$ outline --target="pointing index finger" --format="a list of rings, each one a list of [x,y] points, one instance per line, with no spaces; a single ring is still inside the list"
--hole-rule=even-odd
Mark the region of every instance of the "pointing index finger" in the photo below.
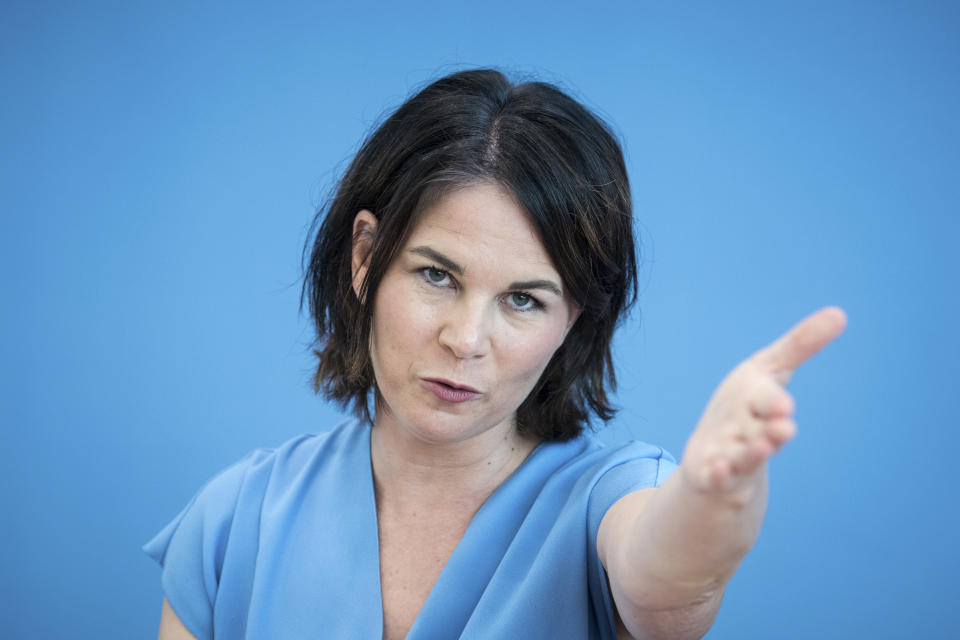
[[[845,328],[847,321],[845,312],[840,307],[825,307],[803,319],[792,328],[757,354],[759,360],[764,367],[774,373],[780,382],[785,384],[797,368],[840,334]]]

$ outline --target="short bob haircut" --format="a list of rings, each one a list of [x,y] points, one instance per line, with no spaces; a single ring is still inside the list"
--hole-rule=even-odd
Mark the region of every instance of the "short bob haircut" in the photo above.
[[[621,149],[607,124],[553,85],[541,82],[512,83],[497,70],[481,69],[454,73],[436,80],[409,99],[369,135],[313,223],[305,252],[305,274],[301,302],[307,301],[316,332],[315,353],[320,361],[313,379],[314,389],[370,421],[369,394],[377,389],[369,352],[369,334],[378,284],[426,208],[452,190],[484,182],[505,187],[530,216],[544,246],[581,314],[515,416],[518,431],[548,440],[566,440],[578,435],[594,414],[605,422],[616,414],[606,395],[616,384],[610,348],[614,330],[637,296],[636,267],[629,185]],[[368,271],[359,298],[352,287],[351,256],[354,217],[362,209],[373,211],[379,222],[370,247]]]

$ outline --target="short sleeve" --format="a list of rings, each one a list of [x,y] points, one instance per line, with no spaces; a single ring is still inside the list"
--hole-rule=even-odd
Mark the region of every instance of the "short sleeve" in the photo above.
[[[606,573],[597,555],[597,535],[601,521],[609,508],[627,494],[640,489],[659,487],[677,466],[675,459],[666,451],[657,446],[639,442],[634,442],[619,450],[615,460],[597,480],[591,493],[588,509],[589,545],[591,564],[589,577],[591,594],[596,614],[601,620],[605,619],[605,628],[613,630],[615,608]]]
[[[643,443],[633,443],[645,455],[623,461],[609,468],[598,480],[592,492],[590,503],[590,513],[591,529],[596,530],[607,510],[621,498],[635,490],[659,487],[677,466],[672,456],[660,447]]]
[[[142,549],[162,566],[161,581],[164,595],[177,615],[189,631],[200,640],[213,637],[213,605],[217,597],[220,577],[241,491],[251,466],[256,460],[258,452],[253,452],[214,477],[204,485],[181,512],[152,539]]]

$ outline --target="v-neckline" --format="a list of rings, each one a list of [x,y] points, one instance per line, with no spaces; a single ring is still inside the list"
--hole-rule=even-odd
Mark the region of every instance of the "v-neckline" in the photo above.
[[[524,459],[491,493],[481,504],[470,519],[464,531],[437,577],[406,634],[405,640],[416,640],[417,636],[426,633],[420,629],[427,623],[422,622],[424,612],[430,610],[432,601],[436,600],[434,595],[438,586],[449,581],[448,574],[456,568],[458,553],[479,518],[486,508],[534,457],[550,443],[541,440]],[[376,552],[376,561],[373,565],[377,587],[377,617],[379,621],[380,637],[383,638],[384,626],[383,587],[381,577],[380,519],[377,509],[376,493],[373,469],[372,446],[371,440],[374,428],[373,424],[368,424],[368,432],[363,439],[365,446],[365,457],[368,462],[366,475],[368,495],[372,499],[367,509],[372,510],[374,545]]]

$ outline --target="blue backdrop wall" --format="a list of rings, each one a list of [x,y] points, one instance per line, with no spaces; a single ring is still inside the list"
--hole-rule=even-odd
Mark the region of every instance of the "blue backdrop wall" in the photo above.
[[[0,8],[0,268],[3,274],[0,350],[0,500],[0,618],[8,638],[149,637],[156,633],[161,599],[158,568],[139,549],[211,475],[251,449],[333,426],[340,414],[308,391],[310,328],[298,311],[300,253],[311,216],[365,132],[427,80],[454,69],[490,65],[560,83],[611,121],[625,142],[643,253],[642,292],[638,310],[617,339],[621,414],[602,437],[655,441],[678,455],[713,389],[729,369],[819,305],[840,304],[849,314],[848,331],[793,378],[800,435],[772,462],[772,501],[762,536],[732,583],[710,638],[958,638],[957,461],[958,303],[956,239],[960,230],[960,12],[953,2],[550,2],[216,3],[6,2]]]

